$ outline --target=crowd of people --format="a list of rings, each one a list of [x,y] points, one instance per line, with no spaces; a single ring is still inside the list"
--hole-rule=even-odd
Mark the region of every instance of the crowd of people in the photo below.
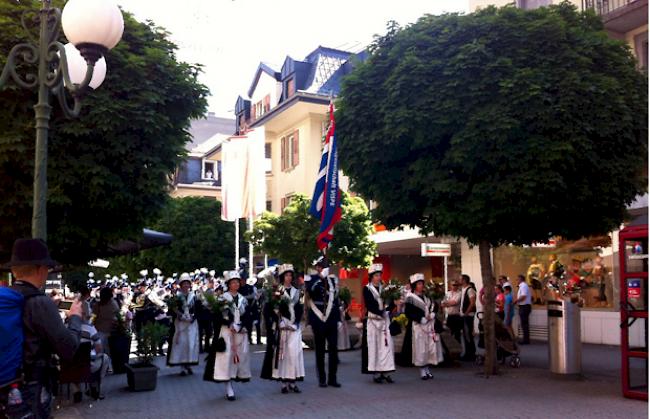
[[[100,381],[112,369],[109,340],[119,324],[137,336],[148,323],[161,323],[170,331],[159,347],[160,355],[167,343],[167,366],[179,368],[179,375],[192,375],[202,352],[208,353],[202,379],[222,384],[225,398],[230,401],[237,400],[233,383],[251,380],[251,343],[260,344],[263,325],[266,339],[266,349],[260,378],[279,382],[281,393],[300,393],[299,382],[304,379],[303,335],[306,324],[311,327],[319,386],[339,388],[338,371],[338,349],[349,347],[350,342],[345,328],[346,304],[340,297],[338,277],[329,274],[328,260],[321,258],[313,263],[313,275],[298,275],[292,265],[284,264],[265,270],[255,277],[248,278],[245,260],[240,261],[240,269],[224,272],[222,276],[203,267],[191,273],[173,274],[166,278],[159,269],[140,271],[141,277],[135,286],[131,286],[126,275],[97,280],[92,273],[67,311],[65,324],[58,319],[56,303],[62,299],[58,292],[48,297],[41,293],[51,263],[44,243],[36,240],[18,241],[11,267],[16,280],[13,286],[27,298],[33,294],[24,307],[30,321],[25,321],[25,369],[28,385],[22,386],[23,398],[32,409],[43,412],[50,408],[47,399],[36,395],[53,390],[46,379],[47,373],[31,366],[50,365],[53,353],[65,360],[72,357],[80,343],[89,342],[91,349],[91,370],[96,376],[96,386],[91,384],[89,395],[96,399],[102,398]],[[476,352],[473,329],[478,299],[484,303],[485,291],[478,293],[467,275],[452,281],[444,297],[437,301],[425,292],[425,276],[420,273],[413,274],[397,298],[389,293],[382,279],[383,265],[373,263],[368,272],[368,283],[361,291],[366,314],[362,316],[362,373],[371,375],[374,383],[395,383],[392,375],[397,365],[418,367],[421,380],[433,379],[432,367],[444,361],[448,353],[440,335],[445,328],[462,346],[461,361],[474,361]],[[505,277],[500,277],[496,290],[497,315],[506,327],[512,327],[514,306],[518,304],[524,333],[523,344],[528,342],[526,306],[530,307],[530,293],[520,276],[517,297],[513,296],[512,286]],[[20,260],[20,246],[37,248],[44,255],[42,260]],[[396,354],[393,336],[404,332],[401,352]],[[403,326],[395,328],[396,318],[402,315],[407,319]],[[83,396],[77,387],[73,397],[78,402]]]

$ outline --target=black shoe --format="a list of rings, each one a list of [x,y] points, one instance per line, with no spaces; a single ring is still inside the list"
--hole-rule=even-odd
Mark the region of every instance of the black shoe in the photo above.
[[[431,373],[427,373],[426,375],[428,379],[433,379],[434,377]]]
[[[190,375],[193,375],[193,371],[189,366],[187,369],[187,373]]]
[[[329,385],[326,384],[328,383],[323,382],[319,383],[319,387],[324,388],[325,388]]]
[[[83,396],[81,392],[75,392],[73,395],[73,399],[74,403],[79,403],[83,400],[82,399]]]
[[[299,387],[294,385],[291,390],[295,393],[298,394],[302,393],[300,392],[302,391],[298,388]]]
[[[382,384],[384,379],[384,378],[380,376],[381,377],[373,377],[373,381],[378,384]]]
[[[430,377],[427,375],[423,375],[425,376],[421,376],[421,380],[426,381],[427,379],[428,381]]]
[[[180,376],[185,376],[187,375],[187,371],[186,370],[182,370],[180,374]]]
[[[329,382],[328,385],[332,387],[339,388],[341,387],[341,384],[337,382]]]
[[[386,382],[391,384],[395,382],[394,381],[391,376],[385,375],[387,376],[383,376],[383,378]]]
[[[281,392],[283,394],[288,394],[289,390],[287,387],[282,387]]]
[[[235,401],[236,399],[237,398],[233,395],[234,396],[226,396],[226,400],[231,401]]]

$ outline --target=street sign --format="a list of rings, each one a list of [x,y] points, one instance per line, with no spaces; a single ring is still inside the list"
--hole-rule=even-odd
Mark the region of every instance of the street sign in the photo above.
[[[421,257],[451,257],[451,244],[433,243],[421,243]]]

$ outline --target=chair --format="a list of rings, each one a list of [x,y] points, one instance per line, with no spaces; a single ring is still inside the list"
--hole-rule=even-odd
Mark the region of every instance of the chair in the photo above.
[[[59,388],[63,385],[67,385],[67,398],[70,399],[70,384],[77,383],[83,383],[87,385],[91,380],[91,373],[90,369],[92,345],[91,342],[82,342],[76,352],[72,360],[68,361],[61,361],[60,365],[59,384]]]

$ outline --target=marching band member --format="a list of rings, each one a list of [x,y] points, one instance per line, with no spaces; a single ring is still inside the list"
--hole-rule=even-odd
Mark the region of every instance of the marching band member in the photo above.
[[[174,326],[170,341],[170,346],[167,357],[167,366],[181,366],[182,370],[181,375],[193,374],[191,366],[198,365],[199,361],[198,325],[195,316],[195,294],[190,290],[191,286],[191,282],[189,274],[183,273],[180,278],[180,290],[176,293],[177,304],[172,313],[171,313],[174,318]]]
[[[367,313],[366,319],[364,320],[362,350],[362,374],[374,374],[373,381],[379,384],[385,381],[390,384],[394,382],[388,373],[393,372],[395,368],[393,340],[389,330],[390,321],[389,314],[393,307],[393,303],[387,305],[381,297],[382,287],[381,279],[383,268],[382,264],[373,264],[369,270],[369,283],[363,289],[363,298]]]
[[[407,294],[405,301],[405,315],[409,320],[403,344],[402,357],[403,362],[420,368],[420,374],[422,381],[434,378],[428,366],[437,364],[443,361],[442,345],[439,336],[434,327],[435,321],[435,303],[424,294],[424,276],[421,272],[410,276],[411,292]]]
[[[268,334],[267,343],[267,350],[264,360],[261,378],[278,380],[283,383],[281,393],[286,394],[290,392],[301,393],[295,382],[304,380],[304,365],[302,343],[302,332],[300,324],[303,313],[303,307],[300,301],[300,291],[293,286],[294,272],[293,264],[283,264],[278,268],[278,279],[282,287],[278,289],[282,292],[279,303],[276,307],[271,308],[271,302],[267,302],[265,313],[267,325],[272,325],[272,333]]]
[[[342,386],[337,380],[338,358],[338,349],[337,345],[338,335],[338,324],[340,317],[337,277],[326,274],[327,262],[325,258],[321,257],[315,263],[317,274],[311,276],[310,281],[305,286],[309,299],[308,319],[313,331],[315,348],[316,362],[320,387],[331,386],[337,388]],[[325,354],[326,342],[329,354],[328,365],[329,378],[325,372]]]
[[[247,322],[246,315],[246,299],[238,293],[240,276],[237,271],[230,271],[226,279],[227,291],[220,297],[227,304],[222,313],[215,316],[215,328],[219,328],[219,336],[214,340],[212,349],[208,359],[203,379],[207,381],[220,382],[225,383],[226,399],[230,401],[236,400],[232,381],[248,382],[251,377],[249,346],[246,328],[242,325]]]

